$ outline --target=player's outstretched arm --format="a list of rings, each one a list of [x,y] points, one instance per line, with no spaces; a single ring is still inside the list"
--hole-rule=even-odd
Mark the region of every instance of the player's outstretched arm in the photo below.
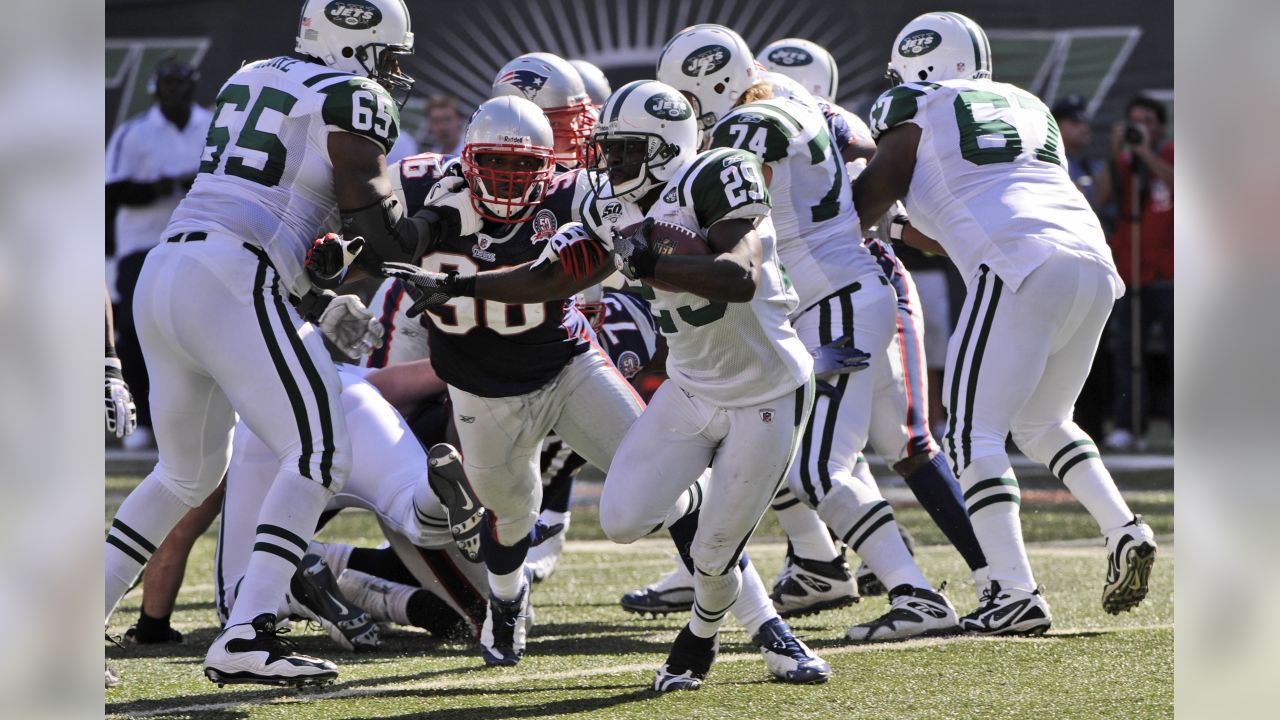
[[[763,246],[756,232],[754,220],[742,218],[723,220],[709,227],[707,241],[715,254],[700,256],[658,256],[653,266],[652,278],[715,302],[749,302],[755,294],[759,276],[759,269],[763,262]]]
[[[870,229],[890,208],[898,200],[907,194],[913,174],[921,131],[916,124],[904,123],[893,127],[880,134],[874,155],[866,168],[854,181],[853,192],[856,211],[864,229]]]

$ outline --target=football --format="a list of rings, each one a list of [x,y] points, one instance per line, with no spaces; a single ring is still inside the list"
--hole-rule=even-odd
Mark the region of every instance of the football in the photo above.
[[[655,220],[649,232],[648,239],[655,251],[661,255],[673,255],[696,256],[713,254],[713,250],[702,236],[689,228],[673,223]],[[684,292],[679,289],[650,278],[642,281],[655,288],[669,292]],[[618,231],[623,235],[631,234],[640,223],[634,223]]]

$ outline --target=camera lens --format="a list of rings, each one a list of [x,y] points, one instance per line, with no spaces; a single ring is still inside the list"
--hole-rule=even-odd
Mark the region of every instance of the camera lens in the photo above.
[[[1125,127],[1125,142],[1132,145],[1141,144],[1143,140],[1143,133],[1134,125],[1130,124]]]

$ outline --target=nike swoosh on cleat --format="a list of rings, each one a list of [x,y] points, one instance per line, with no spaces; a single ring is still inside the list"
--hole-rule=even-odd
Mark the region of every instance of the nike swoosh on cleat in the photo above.
[[[330,593],[326,589],[325,593],[329,600],[338,608],[340,613],[344,615],[349,614],[350,610],[345,605],[339,601]]]

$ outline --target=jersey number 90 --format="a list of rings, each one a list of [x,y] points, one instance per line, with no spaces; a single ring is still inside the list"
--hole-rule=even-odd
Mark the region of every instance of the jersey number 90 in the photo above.
[[[541,303],[523,304],[509,304],[469,297],[457,297],[437,307],[428,309],[432,324],[443,333],[463,336],[477,327],[485,327],[502,336],[516,335],[539,326],[547,319],[545,305]],[[430,271],[446,273],[475,274],[480,270],[473,260],[463,255],[444,253],[434,253],[422,259],[421,266]]]

